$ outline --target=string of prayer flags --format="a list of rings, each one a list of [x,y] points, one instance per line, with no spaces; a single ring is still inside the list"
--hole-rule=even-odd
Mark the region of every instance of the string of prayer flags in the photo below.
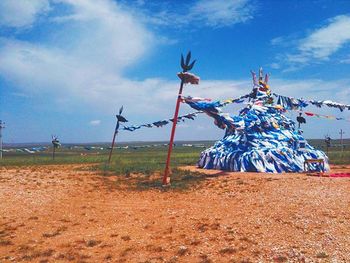
[[[332,120],[342,120],[349,121],[350,123],[350,119],[348,119],[341,117],[337,117],[330,115],[323,115],[315,113],[309,112],[305,112],[299,111],[300,113],[304,113],[306,116],[313,117],[326,118]]]
[[[156,127],[162,127],[174,121],[173,117],[172,119],[162,120],[151,123],[139,125],[125,126],[122,127],[122,130],[124,130],[132,132],[139,129],[143,127],[149,128]],[[197,115],[204,112],[198,111],[196,112],[195,112],[180,116],[177,118],[177,122],[184,121],[186,120],[184,119],[190,120],[194,120]]]
[[[282,105],[285,109],[294,110],[307,107],[310,104],[314,105],[318,107],[326,106],[328,107],[337,108],[341,111],[343,111],[346,109],[350,110],[350,105],[343,104],[329,100],[320,101],[312,100],[298,99],[291,97],[284,96],[273,93],[273,94],[277,99],[277,104]]]

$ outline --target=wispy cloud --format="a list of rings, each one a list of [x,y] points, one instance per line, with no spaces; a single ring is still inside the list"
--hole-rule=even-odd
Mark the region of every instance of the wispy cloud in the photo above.
[[[345,58],[340,60],[340,63],[345,64],[350,64],[350,56],[349,56]]]
[[[146,5],[136,5],[136,9],[140,9],[139,15],[145,22],[159,26],[176,27],[186,27],[188,26],[192,28],[209,27],[217,28],[222,27],[232,26],[239,23],[243,23],[253,18],[256,10],[252,0],[199,0],[192,2],[175,2],[178,8],[174,9],[168,5],[163,5],[159,10],[155,12],[154,9],[148,11]]]
[[[24,0],[20,1],[6,0],[0,0],[0,26],[12,27],[19,28],[24,28],[32,26],[32,25],[39,15],[44,14],[49,11],[49,0]]]
[[[45,22],[53,25],[47,33],[47,40],[40,43],[13,39],[0,38],[0,75],[16,84],[17,92],[49,98],[63,108],[73,108],[77,105],[93,105],[95,109],[109,114],[115,112],[120,105],[125,105],[129,114],[140,112],[144,115],[155,113],[168,117],[172,109],[164,111],[168,104],[173,102],[178,85],[178,81],[170,81],[160,78],[152,78],[141,80],[133,80],[124,76],[124,71],[151,52],[153,48],[157,45],[154,34],[136,17],[114,1],[106,0],[97,1],[91,0],[56,0],[55,4],[59,3],[64,6],[66,11],[62,15],[54,4],[50,6],[53,16],[47,17]],[[193,96],[207,96],[218,98],[222,95],[233,92],[240,94],[240,89],[248,83],[237,81],[221,81],[213,80],[202,82],[200,88],[186,87],[185,92],[189,91]],[[199,1],[195,10],[205,9],[209,2]],[[247,1],[234,1],[236,8],[242,8]],[[219,1],[215,3],[222,7],[226,6]]]
[[[89,125],[93,126],[97,126],[101,124],[101,120],[91,120],[89,123]]]
[[[129,80],[123,76],[123,72],[129,67],[134,64],[147,53],[151,52],[155,42],[153,33],[148,30],[134,17],[124,10],[113,1],[107,0],[96,1],[92,0],[56,0],[55,3],[59,3],[65,7],[67,11],[62,15],[59,10],[55,10],[56,6],[51,6],[55,15],[55,20],[48,16],[44,22],[51,25],[50,29],[46,33],[47,39],[40,42],[17,40],[13,38],[0,38],[0,75],[15,84],[20,91],[30,94],[43,95],[51,95],[51,99],[61,103],[74,101],[70,103],[80,102],[103,104],[105,108],[118,104],[133,93],[137,96],[139,84]],[[131,90],[129,86],[136,86]]]
[[[327,25],[316,30],[304,39],[302,39],[300,44],[298,48],[301,55],[310,60],[312,59],[327,60],[333,54],[341,48],[346,44],[350,42],[350,16],[341,15],[330,19]]]
[[[245,0],[218,0],[214,1],[210,0],[201,0],[196,2],[192,8],[191,8],[188,16],[190,20],[201,22],[208,26],[219,27],[226,26],[230,26],[239,23],[245,22],[253,18],[253,13],[254,9],[251,1]]]
[[[350,15],[340,15],[327,20],[325,25],[310,32],[306,37],[298,39],[293,39],[280,37],[271,40],[271,45],[286,45],[287,39],[290,45],[294,45],[289,47],[294,51],[284,54],[279,54],[278,57],[281,62],[288,66],[288,70],[294,70],[313,63],[321,63],[325,61],[329,61],[336,52],[345,47],[350,43]]]
[[[30,98],[32,97],[27,94],[19,92],[14,92],[10,94],[12,95],[12,96],[24,98]]]
[[[295,98],[300,98],[320,100],[333,100],[338,102],[347,104],[350,99],[350,78],[327,81],[320,79],[309,79],[295,80],[291,79],[289,80],[278,78],[277,79],[271,78],[270,82],[273,92],[277,93],[282,95],[291,96]]]

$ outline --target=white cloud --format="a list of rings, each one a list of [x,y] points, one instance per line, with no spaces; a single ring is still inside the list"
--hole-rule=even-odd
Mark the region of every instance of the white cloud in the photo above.
[[[18,92],[15,92],[11,93],[12,96],[24,98],[32,98],[30,96],[24,93]]]
[[[97,126],[101,124],[101,120],[92,120],[88,123],[92,126]]]
[[[340,15],[327,20],[326,25],[325,25],[310,32],[306,37],[297,39],[293,37],[278,37],[271,40],[271,44],[285,47],[288,46],[288,49],[293,50],[295,51],[284,54],[277,54],[277,60],[281,63],[287,64],[288,68],[284,71],[293,71],[310,64],[319,63],[330,60],[336,53],[350,44],[350,16],[346,15]]]
[[[113,1],[103,0],[97,2],[92,0],[56,0],[55,3],[59,2],[69,7],[70,13],[49,18],[47,22],[58,26],[53,26],[47,41],[40,44],[10,39],[0,39],[0,74],[5,78],[14,83],[22,93],[38,96],[49,97],[64,109],[73,108],[77,105],[85,105],[109,114],[115,114],[120,105],[124,105],[126,114],[139,114],[147,117],[155,113],[163,117],[169,117],[173,109],[168,105],[175,103],[179,82],[173,82],[158,78],[151,78],[139,81],[129,79],[124,76],[125,69],[144,57],[147,53],[151,52],[155,42],[155,37],[132,15],[124,10]],[[215,98],[219,98],[228,94],[241,94],[240,88],[247,82],[231,81],[212,81],[202,81],[201,86],[191,86],[185,87],[185,93],[197,96],[207,96]]]
[[[340,60],[339,62],[343,64],[350,64],[350,56],[349,56],[345,58]]]
[[[40,43],[36,43],[11,39],[0,39],[0,73],[3,77],[17,85],[20,90],[30,93],[51,95],[51,98],[62,103],[72,103],[80,102],[92,103],[99,108],[111,108],[132,97],[139,98],[138,93],[148,94],[140,91],[140,82],[127,80],[123,75],[124,70],[152,51],[153,46],[155,42],[153,34],[149,31],[134,17],[120,8],[115,2],[107,0],[94,1],[90,0],[56,0],[55,3],[60,3],[66,6],[70,13],[63,16],[57,15],[53,21],[48,18],[46,23],[54,23],[47,34],[47,40]],[[143,85],[148,85],[149,81],[145,81]]]
[[[141,60],[153,50],[156,41],[154,35],[141,23],[139,19],[113,1],[109,0],[54,0],[68,8],[69,12],[62,15],[57,12],[53,12],[57,17],[46,17],[46,23],[52,23],[47,39],[40,43],[0,38],[0,74],[18,87],[14,92],[33,96],[42,96],[56,102],[64,108],[73,108],[77,105],[82,105],[86,107],[86,111],[101,111],[113,116],[121,105],[125,106],[123,114],[134,124],[172,117],[179,82],[156,78],[151,78],[143,80],[132,80],[127,78],[124,73],[126,69]],[[319,80],[288,81],[271,79],[272,89],[279,93],[297,97],[314,98],[316,93],[318,99],[330,99],[346,102],[350,100],[348,89],[338,87],[350,87],[350,79],[336,82],[323,82]],[[247,78],[242,80],[202,80],[199,86],[185,86],[184,94],[215,99],[234,98],[249,92],[252,85],[247,73]],[[212,122],[205,117],[199,117],[195,125],[203,127],[213,127]],[[214,26],[225,25],[228,20],[210,20],[204,15],[200,21],[205,21]],[[146,129],[144,134],[149,133],[149,138],[154,139],[157,133],[164,140],[164,131],[150,131]],[[187,112],[192,111],[187,105],[181,105],[181,112]],[[40,16],[44,10],[35,14],[35,18]],[[207,138],[207,134],[203,132],[201,139]],[[27,26],[36,24],[33,19]],[[190,135],[197,139],[198,135],[194,133]],[[185,132],[181,138],[188,138]],[[55,4],[50,7],[55,11]]]
[[[276,37],[270,40],[271,45],[278,45],[282,44],[285,40],[284,38],[280,36],[281,37]]]
[[[179,123],[181,124],[177,124],[177,128],[181,128],[185,129],[190,128],[190,125],[189,124]]]
[[[278,63],[272,63],[268,66],[271,67],[273,69],[278,69],[282,66]]]
[[[312,32],[309,36],[302,40],[298,48],[303,55],[309,59],[318,59],[323,60],[327,59],[346,44],[350,42],[350,16],[342,15],[341,16],[337,16],[329,20],[329,24],[323,27]]]
[[[172,8],[167,5],[163,6],[160,10],[156,11],[152,10],[148,10],[146,5],[141,6],[136,4],[135,8],[142,10],[138,12],[138,16],[144,20],[145,22],[159,26],[182,27],[189,26],[192,28],[197,27],[195,28],[206,26],[215,28],[220,27],[231,26],[239,23],[243,23],[253,18],[254,11],[256,9],[251,0],[198,0],[193,2],[183,2],[185,3],[176,2],[177,5],[179,11],[174,12]],[[129,2],[126,3],[129,7]]]
[[[17,28],[26,27],[30,27],[34,22],[38,15],[49,11],[50,7],[48,0],[20,0],[16,1],[12,0],[0,0],[0,26],[14,27]]]
[[[291,96],[295,98],[299,98],[319,100],[333,100],[338,102],[347,104],[350,100],[350,78],[346,79],[342,79],[331,81],[326,81],[319,79],[311,79],[293,80],[277,79],[271,78],[270,83],[273,92],[283,95],[287,96]]]
[[[235,25],[233,24],[241,23],[253,18],[253,5],[247,0],[201,0],[195,3],[195,4],[190,10],[188,17],[190,20],[199,21],[203,21],[206,25],[215,27],[226,26]]]

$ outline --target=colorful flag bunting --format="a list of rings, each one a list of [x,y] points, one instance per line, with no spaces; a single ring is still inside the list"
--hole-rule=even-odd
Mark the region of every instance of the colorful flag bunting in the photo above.
[[[331,101],[332,100],[318,101],[313,100],[297,99],[290,97],[284,96],[273,93],[273,94],[277,99],[277,104],[278,104],[282,105],[285,109],[294,110],[307,107],[310,104],[314,105],[318,107],[326,106],[330,107],[337,108],[341,111],[342,111],[346,109],[350,110],[350,105],[343,104]]]
[[[123,125],[122,130],[130,131],[132,132],[141,128],[144,127],[150,128],[155,127],[162,127],[168,124],[174,120],[172,119],[168,119],[166,120],[162,120],[151,123],[139,125],[135,126],[136,125],[130,126],[124,126]],[[197,115],[204,112],[198,111],[196,112],[195,112],[180,116],[177,118],[177,122],[181,121],[185,121],[185,119],[194,120]]]

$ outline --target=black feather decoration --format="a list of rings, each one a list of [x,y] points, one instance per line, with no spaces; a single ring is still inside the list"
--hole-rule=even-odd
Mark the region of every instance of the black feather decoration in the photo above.
[[[298,123],[304,124],[303,123],[305,124],[306,123],[306,119],[304,118],[305,117],[299,116],[297,118]]]
[[[181,55],[181,67],[184,71],[186,67],[186,66],[184,62],[184,58],[182,53]]]
[[[186,58],[186,66],[188,66],[190,62],[191,56],[191,51],[189,51]]]

